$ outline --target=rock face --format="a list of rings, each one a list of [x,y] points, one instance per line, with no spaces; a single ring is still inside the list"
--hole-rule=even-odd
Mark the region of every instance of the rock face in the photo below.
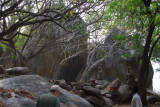
[[[82,53],[72,58],[71,58],[64,63],[61,63],[63,59],[65,59],[66,56],[70,56],[72,55],[71,53],[75,54],[75,51],[82,51],[87,48],[87,45],[83,45],[79,46],[77,45],[79,42],[83,44],[84,43],[88,41],[83,38],[81,33],[80,32],[74,33],[69,33],[69,34],[63,29],[53,23],[49,24],[43,26],[47,26],[48,30],[43,32],[43,35],[41,34],[36,33],[36,35],[33,35],[33,39],[30,39],[29,43],[28,43],[26,48],[24,50],[23,54],[26,58],[30,56],[31,54],[36,53],[34,52],[40,48],[38,47],[36,47],[38,43],[37,42],[41,43],[40,42],[39,39],[43,39],[40,41],[44,41],[43,38],[50,38],[45,41],[45,44],[51,45],[55,48],[49,48],[48,51],[46,51],[37,55],[31,59],[26,62],[26,66],[30,68],[33,73],[38,74],[44,77],[46,77],[52,79],[64,79],[67,81],[75,81],[78,74],[82,69],[85,66],[86,54]],[[84,23],[81,19],[77,19],[73,20],[62,25],[68,29],[72,30],[72,27]],[[60,41],[60,40],[64,39],[64,35],[69,39],[70,37],[74,37],[73,39],[69,40],[64,41]],[[38,29],[41,31],[45,30],[47,28],[40,28],[42,29]],[[65,45],[61,44],[61,42],[65,42]],[[41,36],[37,39],[34,39],[38,37],[36,36]],[[63,37],[62,39],[58,39],[61,37]],[[47,46],[46,49],[44,50],[47,50]],[[74,47],[74,48],[71,47],[75,46]]]
[[[105,78],[109,79],[107,80],[112,80],[118,77],[119,78],[124,82],[125,80],[125,75],[129,73],[134,73],[132,74],[136,77],[134,78],[138,78],[138,75],[140,70],[140,66],[139,61],[137,57],[127,58],[126,58],[122,55],[125,54],[125,49],[130,49],[129,53],[127,54],[132,54],[136,52],[133,50],[131,50],[130,45],[130,41],[128,41],[128,42],[122,49],[121,47],[121,52],[117,52],[116,52],[119,49],[120,48],[115,48],[113,49],[113,54],[111,54],[111,56],[105,59],[105,61],[103,67],[104,74]],[[116,28],[113,28],[110,33],[109,32],[107,39],[106,37],[105,43],[108,44],[112,45],[114,42],[115,41],[112,36],[115,35],[127,35],[124,32]],[[150,69],[149,75],[147,79],[147,87],[151,88],[152,86],[152,84],[153,70],[151,66]]]
[[[110,82],[114,80],[114,79],[118,77],[122,82],[125,82],[126,80],[125,75],[131,72],[132,72],[136,79],[137,77],[138,79],[138,75],[140,70],[140,66],[139,61],[137,57],[127,58],[124,57],[123,55],[124,55],[126,51],[125,50],[127,49],[131,51],[128,51],[128,54],[132,54],[136,51],[130,49],[130,42],[129,41],[124,47],[120,48],[120,44],[117,44],[118,47],[114,47],[109,57],[106,58],[104,62],[99,65],[92,70],[92,74],[91,72],[88,76],[90,79],[93,72],[96,76],[98,73],[98,67],[101,66],[103,71],[103,75],[104,79],[105,79]],[[113,28],[107,36],[105,41],[105,45],[107,46],[111,46],[113,45],[115,40],[113,39],[112,35],[126,35],[123,31],[116,29],[118,28]],[[152,86],[152,84],[153,70],[151,66],[150,69],[149,75],[147,79],[147,87],[151,88]],[[109,48],[103,48],[98,50],[95,55],[94,60],[98,60],[100,55],[101,55],[105,54],[102,52],[105,50],[107,52],[111,49]],[[120,49],[122,51],[117,51]]]

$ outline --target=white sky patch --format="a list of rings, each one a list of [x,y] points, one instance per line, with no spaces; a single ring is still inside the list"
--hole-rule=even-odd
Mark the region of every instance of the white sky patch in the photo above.
[[[160,63],[156,63],[152,62],[152,65],[154,70],[153,83],[153,90],[160,93],[160,83],[159,85],[160,81],[160,71],[155,70],[159,68],[160,68]]]

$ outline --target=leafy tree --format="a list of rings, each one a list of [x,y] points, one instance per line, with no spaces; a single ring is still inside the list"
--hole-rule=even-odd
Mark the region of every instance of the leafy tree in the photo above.
[[[141,56],[142,56],[142,61],[141,68],[139,76],[139,82],[140,94],[142,101],[144,105],[147,105],[146,96],[146,79],[149,73],[149,68],[150,60],[158,60],[159,58],[159,52],[157,52],[159,49],[159,41],[160,37],[159,33],[160,23],[159,17],[160,13],[160,2],[156,0],[117,0],[113,0],[109,6],[109,8],[107,8],[108,12],[103,19],[107,19],[111,17],[115,19],[114,20],[113,25],[123,29],[123,30],[127,31],[127,33],[131,35],[129,38],[129,39],[134,40],[132,48],[134,48],[139,54],[136,55]]]

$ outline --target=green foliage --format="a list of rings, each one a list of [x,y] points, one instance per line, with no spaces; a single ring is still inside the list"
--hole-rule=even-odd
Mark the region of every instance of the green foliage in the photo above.
[[[99,57],[102,58],[104,57],[101,53]]]
[[[144,4],[142,0],[111,0],[113,1],[109,4],[107,4],[107,11],[102,19],[103,21],[103,23],[102,25],[107,28],[109,28],[109,26],[115,26],[118,28],[122,28],[126,30],[130,36],[120,35],[112,35],[113,39],[116,40],[121,40],[121,46],[124,46],[124,44],[130,41],[131,41],[131,48],[135,50],[136,50],[135,56],[139,55],[141,56],[143,52],[144,48],[145,41],[147,37],[148,29],[150,22],[155,22],[155,24],[159,27],[160,17],[160,13],[156,13],[158,14],[154,17],[150,18],[151,17],[147,14],[147,9]],[[160,46],[158,42],[153,52],[152,59],[152,60],[156,60],[159,61],[160,56],[159,51],[160,53]],[[151,2],[150,11],[153,15],[155,11],[159,6],[160,5],[156,2]],[[159,28],[154,29],[153,37],[154,37],[158,34],[159,34]],[[157,38],[153,39],[152,38],[152,43],[150,47],[152,47],[153,44],[156,39]],[[125,54],[124,56],[129,58],[130,57],[133,55]],[[112,20],[111,23],[106,23],[104,22],[105,20],[108,21],[108,20]],[[156,33],[157,31],[158,33]]]
[[[107,52],[105,49],[101,49],[100,52],[99,58],[103,58],[104,56]]]
[[[15,38],[16,40],[15,47],[19,50],[20,50],[24,43],[24,41],[28,38],[21,35],[20,35]]]
[[[119,35],[113,34],[112,37],[114,40],[126,40],[127,39],[126,35]]]
[[[159,41],[156,45],[154,50],[152,54],[153,57],[151,57],[151,60],[155,62],[156,61],[160,62],[160,43]],[[158,34],[155,38],[152,38],[156,40],[158,38]],[[154,43],[153,41],[152,44]]]
[[[5,44],[0,44],[2,46],[4,53],[6,51],[7,47]],[[8,43],[7,41],[6,43]]]
[[[100,51],[104,54],[106,54],[107,51],[104,49],[103,49]]]
[[[142,64],[142,60],[139,60],[139,64]]]
[[[143,52],[143,48],[144,50],[142,42],[143,44],[144,40],[142,38],[142,37],[139,33],[135,33],[135,34],[129,37],[132,41],[132,45],[131,48],[137,51],[136,52],[135,54],[140,55],[141,56]]]

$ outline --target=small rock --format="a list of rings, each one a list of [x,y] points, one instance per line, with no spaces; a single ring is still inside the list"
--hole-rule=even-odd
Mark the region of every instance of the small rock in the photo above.
[[[113,97],[109,94],[106,94],[105,96],[106,98],[110,98]]]
[[[155,102],[160,102],[160,97],[152,95],[153,96],[149,96],[148,99],[148,103],[153,104],[157,103]]]
[[[29,73],[30,72],[29,68],[25,67],[14,67],[12,68],[6,69],[7,73],[10,75],[24,75]]]
[[[85,99],[95,106],[102,107],[104,107],[106,105],[105,102],[104,102],[96,97],[94,96],[90,96],[86,98]]]
[[[95,96],[100,98],[101,96],[100,90],[99,90],[96,88],[94,88],[90,86],[84,86],[82,90],[88,95]]]
[[[105,94],[109,93],[110,87],[110,85],[105,88],[106,89],[101,90],[101,95],[105,95]]]
[[[65,83],[59,83],[59,85],[60,87],[69,91],[71,91],[72,88],[68,85]]]
[[[154,107],[160,107],[160,102],[156,102],[154,105]]]
[[[96,85],[95,88],[100,89],[103,87],[100,85]]]
[[[104,80],[97,80],[94,82],[98,85],[102,85],[106,83],[106,81]]]
[[[110,85],[110,84],[111,83],[107,82],[102,85],[102,89],[104,89]]]
[[[121,101],[124,102],[129,102],[131,100],[132,96],[130,88],[130,86],[126,84],[123,85],[122,84],[118,90],[120,94],[121,98]]]
[[[83,98],[87,96],[86,95],[81,89],[79,92],[79,96]]]
[[[113,101],[109,98],[107,98],[103,97],[105,101],[107,107],[112,107],[113,105]]]
[[[67,82],[63,79],[61,80],[54,80],[54,84],[57,85],[55,84],[59,85],[61,83],[65,83]]]

